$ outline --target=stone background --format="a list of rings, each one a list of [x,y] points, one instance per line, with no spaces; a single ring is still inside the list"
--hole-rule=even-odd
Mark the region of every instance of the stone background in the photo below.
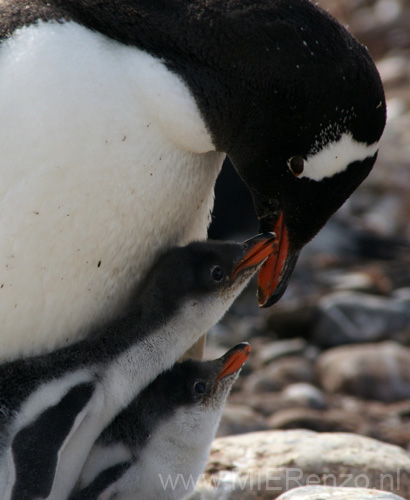
[[[385,86],[388,109],[388,120],[376,165],[369,177],[320,234],[303,252],[287,292],[279,303],[267,310],[258,310],[254,284],[249,287],[220,324],[213,329],[208,338],[207,357],[215,358],[240,341],[249,341],[253,350],[229,399],[218,434],[222,436],[265,430],[265,439],[272,444],[260,451],[260,468],[276,462],[277,453],[285,447],[283,435],[296,441],[298,449],[306,449],[299,428],[314,432],[316,442],[309,453],[313,461],[304,463],[306,470],[323,474],[329,464],[317,465],[314,451],[347,432],[379,440],[380,452],[351,452],[354,439],[339,440],[340,456],[331,464],[359,474],[361,469],[389,470],[395,462],[384,443],[398,446],[394,453],[404,454],[406,465],[401,465],[402,480],[399,488],[381,487],[410,499],[409,467],[410,433],[410,0],[322,0],[318,3],[337,17],[369,50],[376,62]],[[225,191],[225,196],[216,196],[217,203],[210,235],[222,238],[245,239],[258,231],[247,194],[233,177],[233,169],[226,165],[218,187]],[[216,441],[206,474],[244,470],[255,465],[232,464]],[[255,448],[254,434],[235,438],[247,440],[251,450]],[[352,464],[351,457],[357,453],[365,456],[361,464]],[[247,221],[247,233],[237,231]],[[231,491],[225,498],[248,498],[234,495]],[[359,449],[364,438],[355,436]],[[300,454],[290,462],[299,463],[302,459]],[[271,494],[251,498],[277,498]],[[222,232],[221,227],[231,227],[231,232]],[[373,483],[365,486],[379,488],[381,484]],[[222,498],[220,490],[219,495],[199,498]],[[311,498],[299,495],[293,498]]]

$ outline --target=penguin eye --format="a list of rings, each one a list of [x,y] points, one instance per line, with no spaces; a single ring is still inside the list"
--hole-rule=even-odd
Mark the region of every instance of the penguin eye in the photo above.
[[[225,273],[222,267],[218,265],[215,265],[211,270],[211,276],[214,281],[219,282],[224,279],[225,275]]]
[[[299,176],[303,173],[304,167],[304,159],[300,156],[293,156],[295,157],[291,157],[288,161],[288,165],[290,169],[294,176],[298,177]]]
[[[198,394],[204,394],[206,390],[206,386],[204,382],[202,381],[198,381],[200,382],[196,382],[194,386],[194,391]]]

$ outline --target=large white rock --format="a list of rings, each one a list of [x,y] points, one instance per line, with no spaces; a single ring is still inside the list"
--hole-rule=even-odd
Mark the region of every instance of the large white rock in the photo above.
[[[231,500],[274,499],[286,491],[305,485],[314,486],[322,484],[327,486],[369,488],[389,491],[410,499],[410,455],[402,448],[359,435],[344,433],[317,433],[305,430],[291,430],[289,431],[263,431],[216,439],[213,443],[207,467],[198,484],[196,491],[191,498],[197,500]]]
[[[284,493],[277,500],[405,500],[404,498],[388,492],[373,489],[355,488],[342,488],[322,486],[307,486],[294,489]]]

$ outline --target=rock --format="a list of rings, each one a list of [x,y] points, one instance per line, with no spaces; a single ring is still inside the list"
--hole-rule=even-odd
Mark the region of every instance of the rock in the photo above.
[[[410,314],[409,307],[404,303],[398,300],[353,292],[340,292],[327,295],[318,302],[319,314],[317,322],[313,330],[313,340],[320,345],[328,347],[349,343],[370,342],[387,338],[392,334],[405,329],[410,323]]]
[[[257,355],[262,364],[268,364],[275,360],[285,356],[301,354],[303,353],[307,346],[306,340],[299,338],[295,338],[288,340],[282,340],[271,342],[261,347],[258,351]]]
[[[280,410],[283,409],[301,406],[302,407],[306,407],[306,402],[299,402],[298,404],[283,397],[282,396],[282,392],[250,393],[245,393],[239,393],[231,394],[229,400],[232,403],[242,405],[246,401],[246,405],[265,417],[267,417]]]
[[[218,426],[217,437],[251,432],[268,429],[268,426],[263,417],[251,408],[245,405],[228,403],[224,409],[219,427]]]
[[[378,490],[361,488],[342,488],[322,486],[307,486],[305,487],[295,488],[281,495],[277,500],[406,500],[404,498],[388,492]]]
[[[378,69],[383,80],[384,85],[396,85],[400,83],[408,82],[410,75],[410,68],[408,62],[404,56],[398,55],[396,56],[386,57],[378,63]]]
[[[326,407],[326,403],[325,398],[323,394],[319,389],[314,386],[310,384],[301,382],[302,383],[295,383],[288,386],[280,393],[284,401],[288,401],[291,405],[321,409]]]
[[[312,303],[312,297],[314,294],[314,283],[312,283],[309,289],[310,298],[305,300],[286,300],[282,299],[275,307],[268,311],[266,319],[268,328],[275,332],[282,338],[306,337],[310,331],[316,317],[316,308]],[[291,290],[286,292],[288,296]]]
[[[400,219],[399,215],[401,210],[400,202],[400,198],[393,193],[392,194],[381,197],[374,206],[371,212],[368,213],[366,217],[366,222],[367,228],[378,234],[386,236],[393,236],[399,232],[399,227],[394,225],[393,221],[399,221]]]
[[[265,322],[261,316],[256,316],[248,315],[244,316],[234,315],[232,309],[224,319],[224,320],[213,327],[208,334],[211,339],[216,341],[220,346],[227,347],[231,347],[237,343],[248,341],[254,336],[258,335],[262,332],[266,335]],[[256,302],[253,296],[251,303]]]
[[[410,308],[410,287],[404,287],[394,291],[392,294],[393,297],[399,301],[404,303],[405,304]]]
[[[318,433],[302,430],[291,431],[265,431],[216,439],[212,446],[209,460],[205,471],[202,475],[192,499],[199,500],[228,500],[274,499],[284,492],[300,486],[323,484],[327,486],[375,488],[381,490],[386,489],[405,498],[410,498],[410,459],[408,454],[401,448],[358,435],[343,433]]]
[[[309,384],[300,383],[290,385],[280,392],[245,393],[239,392],[231,394],[228,403],[237,406],[242,406],[245,402],[247,408],[252,408],[260,416],[268,417],[277,412],[284,409],[295,408],[305,408],[322,409],[327,407],[326,397],[320,390]]]
[[[389,120],[394,120],[399,118],[404,115],[407,111],[407,109],[406,104],[404,100],[398,97],[394,97],[387,102]]]
[[[410,348],[402,346],[394,342],[387,341],[377,344],[371,344],[336,347],[325,352],[320,356],[316,365],[317,374],[322,388],[329,393],[335,393],[339,391],[367,399],[374,399],[387,402],[397,401],[403,399],[410,398]]]
[[[343,271],[345,272],[335,274],[332,278],[333,283],[333,288],[336,290],[349,290],[366,291],[370,291],[374,289],[372,277],[368,274],[362,271],[356,272],[347,272]]]
[[[353,291],[371,294],[384,295],[388,294],[391,290],[391,282],[384,274],[379,266],[371,266],[369,265],[350,272],[343,268],[329,270],[322,273],[322,281],[335,291]],[[362,241],[361,253],[370,253],[371,250],[378,258],[381,254],[384,256],[395,252],[396,248],[394,243],[387,245],[385,237],[380,245],[375,245],[373,241]]]
[[[308,408],[290,408],[281,410],[272,415],[267,421],[269,428],[274,429],[306,429],[318,432],[363,432],[364,426],[362,416],[341,410],[320,411]]]
[[[286,356],[275,361],[265,367],[250,375],[243,383],[243,387],[246,392],[268,392],[281,390],[289,384],[297,382],[311,382],[313,379],[313,367],[312,363],[301,356]]]
[[[364,400],[346,395],[336,394],[327,396],[328,410],[322,413],[322,419],[329,419],[338,421],[345,425],[350,432],[366,435],[384,442],[400,446],[408,450],[410,449],[410,423],[409,419],[410,411],[410,399],[387,404],[377,401]]]

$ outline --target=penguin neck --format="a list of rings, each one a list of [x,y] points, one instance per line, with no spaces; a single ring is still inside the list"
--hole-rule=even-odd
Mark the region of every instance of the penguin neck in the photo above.
[[[190,490],[183,488],[179,481],[174,484],[182,490],[174,492],[175,498],[182,498],[194,489],[194,484],[205,467],[208,458],[210,446],[215,435],[222,409],[222,407],[214,408],[210,411],[199,406],[192,406],[188,408],[180,407],[167,418],[161,419],[144,448],[141,451],[136,467],[138,480],[137,488],[140,495],[150,499],[159,498],[163,492],[164,486],[170,479],[174,481],[179,475],[187,479],[191,478]],[[152,496],[142,495],[146,492],[150,492]],[[154,460],[155,467],[151,466]]]
[[[113,345],[113,332],[109,331],[103,335],[98,344],[103,357],[108,361],[107,367],[104,371],[104,391],[108,394],[122,394],[122,407],[126,406],[130,401],[160,373],[171,367],[184,352],[196,342],[198,338],[220,319],[229,305],[221,297],[217,296],[202,300],[187,300],[174,311],[168,310],[168,305],[153,301],[148,305],[144,303],[144,311],[150,309],[150,313],[136,311],[135,316],[128,318],[125,333],[120,333],[117,346]]]

